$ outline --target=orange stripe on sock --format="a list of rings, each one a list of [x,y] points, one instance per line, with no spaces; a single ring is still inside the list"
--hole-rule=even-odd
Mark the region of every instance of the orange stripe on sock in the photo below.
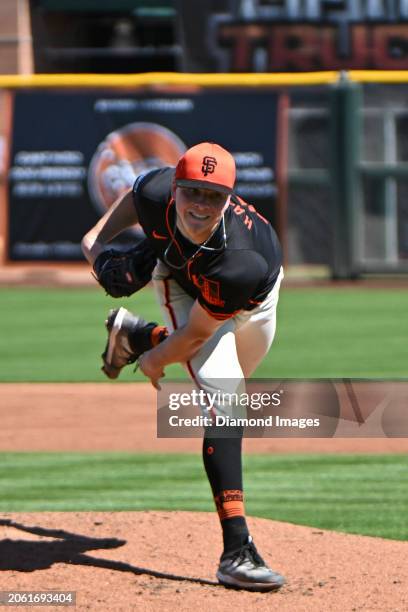
[[[245,515],[243,502],[225,502],[221,507],[217,509],[218,511],[219,519],[222,520],[238,516],[243,516]]]
[[[217,510],[220,520],[223,520],[237,516],[245,516],[245,513],[243,499],[243,492],[240,490],[226,490],[221,492],[214,498]]]

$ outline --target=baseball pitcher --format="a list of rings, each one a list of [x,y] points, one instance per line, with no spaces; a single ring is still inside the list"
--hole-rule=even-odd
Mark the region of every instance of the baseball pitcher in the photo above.
[[[149,323],[124,308],[112,309],[107,318],[108,341],[103,356],[103,371],[111,379],[117,378],[122,368],[135,361],[154,387],[159,388],[166,366],[178,362],[183,365],[197,388],[217,392],[221,381],[225,381],[227,392],[232,381],[243,381],[250,376],[267,353],[274,339],[280,283],[283,277],[281,250],[278,239],[269,222],[251,206],[233,193],[236,174],[234,157],[216,143],[205,142],[188,149],[175,166],[152,170],[138,177],[132,189],[122,196],[82,239],[83,252],[93,268],[96,278],[109,294],[115,297],[130,295],[152,280],[166,326]],[[259,554],[249,533],[245,517],[242,478],[242,430],[235,437],[218,435],[210,425],[204,431],[203,460],[222,528],[224,547],[217,573],[218,580],[224,585],[249,590],[276,590],[284,584],[283,577],[270,569]],[[129,252],[114,251],[106,246],[116,235],[137,222],[141,224],[147,238]],[[215,405],[212,410],[220,412],[226,408]]]

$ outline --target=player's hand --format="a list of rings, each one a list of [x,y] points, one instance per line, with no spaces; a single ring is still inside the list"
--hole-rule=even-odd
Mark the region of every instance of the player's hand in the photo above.
[[[151,383],[156,390],[161,390],[161,387],[159,383],[159,379],[165,376],[164,371],[162,366],[157,366],[151,354],[151,351],[147,351],[141,355],[138,361],[140,369],[146,377],[150,379]]]

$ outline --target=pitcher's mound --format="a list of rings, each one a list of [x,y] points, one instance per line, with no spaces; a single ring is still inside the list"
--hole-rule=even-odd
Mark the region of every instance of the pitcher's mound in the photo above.
[[[249,518],[250,529],[259,550],[271,567],[286,576],[287,583],[279,592],[263,594],[229,590],[217,584],[215,573],[221,549],[221,537],[216,513],[163,512],[65,513],[4,513],[0,515],[0,591],[76,591],[76,607],[81,610],[191,611],[232,609],[236,610],[323,611],[381,610],[386,611],[408,609],[408,584],[407,543],[337,533],[256,518]]]

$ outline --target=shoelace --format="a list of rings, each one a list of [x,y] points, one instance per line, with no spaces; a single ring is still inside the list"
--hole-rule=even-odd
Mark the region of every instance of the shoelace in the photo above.
[[[252,541],[246,544],[240,549],[238,559],[239,563],[249,558],[256,566],[264,566],[265,564],[262,558],[259,554],[255,546]]]

